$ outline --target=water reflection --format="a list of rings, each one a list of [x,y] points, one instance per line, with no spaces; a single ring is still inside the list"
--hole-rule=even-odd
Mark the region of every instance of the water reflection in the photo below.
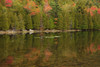
[[[44,33],[40,34],[25,34],[7,35],[0,35],[0,67],[94,67],[94,66],[98,67],[100,66],[99,62],[100,62],[99,56],[100,58],[100,33],[99,31],[95,31],[95,32],[90,31],[88,32],[79,32],[61,33],[47,33],[49,34]]]

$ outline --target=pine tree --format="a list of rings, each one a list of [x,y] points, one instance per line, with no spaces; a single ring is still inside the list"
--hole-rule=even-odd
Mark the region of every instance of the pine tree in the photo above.
[[[87,17],[87,13],[84,13],[82,17],[82,20],[81,29],[88,29],[88,22]]]
[[[74,24],[74,29],[79,29],[79,19],[80,21],[79,17],[79,13],[75,13],[75,17]]]
[[[0,12],[2,13],[1,16],[0,24],[1,26],[1,30],[8,30],[9,28],[9,26],[7,14],[7,9],[4,7],[0,8],[2,9]]]
[[[11,22],[10,25],[10,29],[15,30],[15,19],[16,21],[15,14],[11,12],[9,14],[9,18]]]
[[[26,21],[27,21],[25,25],[27,30],[32,29],[33,29],[32,20],[31,16],[29,15],[27,15]]]
[[[63,12],[64,19],[63,17],[64,20],[63,23],[63,30],[70,29],[70,25],[69,18],[69,13],[65,11],[66,12]]]
[[[3,20],[2,15],[2,5],[0,3],[0,31],[2,28],[2,18]]]
[[[41,18],[40,14],[38,14],[32,17],[32,18],[34,29],[35,29],[39,30],[40,28],[40,18]]]
[[[48,29],[49,20],[48,16],[44,13],[43,14],[43,27],[44,29]]]
[[[24,30],[25,28],[25,22],[24,22],[22,14],[20,14],[18,15],[19,21],[19,26],[20,30]]]
[[[93,29],[98,29],[99,27],[98,26],[98,22],[97,13],[96,15],[92,17],[93,25]]]
[[[93,29],[93,23],[92,18],[89,14],[87,18],[88,18],[88,29]]]
[[[10,16],[11,18],[11,11],[7,10],[7,15],[9,27],[10,30],[11,19]]]
[[[20,25],[18,16],[16,14],[13,16],[15,16],[15,20],[14,27],[15,25],[15,30],[20,30]]]
[[[2,30],[9,30],[9,26],[8,19],[6,13],[5,13],[1,16],[3,17],[2,22]]]
[[[55,27],[54,21],[53,18],[49,18],[49,29],[54,29]]]
[[[64,19],[63,21],[64,18],[62,14],[60,13],[58,16],[59,20],[59,23],[57,25],[57,29],[63,30],[63,25]]]

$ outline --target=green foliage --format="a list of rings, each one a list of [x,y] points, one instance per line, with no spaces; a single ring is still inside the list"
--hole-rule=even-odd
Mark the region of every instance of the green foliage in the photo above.
[[[88,29],[88,24],[87,13],[83,13],[85,14],[82,16],[83,21],[82,19],[81,29]]]
[[[28,30],[33,28],[32,19],[30,15],[27,15],[26,20],[27,20],[26,25],[26,29],[28,29]]]
[[[13,0],[13,4],[12,7],[6,7],[5,2],[5,0],[0,0],[1,1],[0,4],[0,30],[25,30],[25,29],[27,30],[32,29],[39,30],[42,24],[44,30],[45,29],[51,29],[49,30],[54,29],[64,30],[71,29],[80,29],[84,30],[91,29],[100,29],[100,14],[98,14],[96,10],[93,12],[93,16],[91,16],[91,13],[87,11],[87,8],[92,8],[90,7],[94,6],[98,8],[100,8],[99,0],[78,0],[80,1],[76,0],[48,0],[49,4],[52,8],[52,10],[46,13],[43,11],[44,7],[44,0],[33,0],[37,5],[38,3],[38,5],[40,12],[35,15],[29,15],[30,11],[27,10],[23,7],[27,4],[27,0],[23,1],[17,0]],[[56,17],[56,21],[55,19]],[[37,9],[37,6],[36,7]]]
[[[54,29],[55,27],[54,21],[53,18],[50,18],[49,21],[49,27],[48,25],[49,29]]]
[[[88,29],[93,29],[93,23],[92,18],[89,14],[88,19]]]
[[[18,15],[19,21],[19,26],[20,30],[24,30],[25,28],[25,22],[24,22],[22,14],[20,14]]]
[[[43,19],[43,25],[44,29],[48,29],[49,27],[48,28],[49,24],[49,18],[48,17],[44,12],[43,16],[42,21]]]
[[[9,26],[8,19],[6,13],[2,14],[2,20],[1,24],[2,26],[2,30],[9,30]]]
[[[40,20],[41,16],[42,15],[38,14],[32,17],[34,29],[35,29],[39,30],[40,28]]]
[[[7,15],[7,11],[5,7],[0,7],[1,11],[0,9],[0,29],[3,30],[9,30],[9,25]]]

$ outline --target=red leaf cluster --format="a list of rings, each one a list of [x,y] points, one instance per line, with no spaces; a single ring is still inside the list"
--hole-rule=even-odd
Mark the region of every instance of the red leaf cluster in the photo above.
[[[100,45],[98,45],[97,49],[100,50]]]
[[[94,6],[93,5],[90,9],[93,11],[97,10],[98,9]]]
[[[49,5],[48,0],[44,0],[45,4],[44,5],[44,12],[46,12],[46,13],[51,10],[52,10],[52,7]]]
[[[100,9],[99,7],[97,11],[98,13],[99,15],[100,13]]]
[[[93,16],[94,15],[92,11],[90,11],[90,15]]]
[[[56,24],[57,24],[57,22],[53,22]]]
[[[89,47],[87,47],[87,52],[90,53],[88,52],[94,53],[100,50],[100,45],[97,46],[97,49],[93,43],[92,44],[91,43]]]
[[[87,8],[86,10],[89,14],[90,13],[91,16],[95,15],[92,13],[95,11],[97,11],[98,14],[100,14],[100,8],[95,7],[97,6],[92,6],[91,8]]]
[[[6,7],[11,7],[12,5],[12,0],[5,0]]]
[[[6,64],[12,64],[14,59],[12,56],[8,56],[6,60]]]
[[[37,6],[35,2],[31,0],[27,0],[27,4],[23,7],[28,10],[29,10],[30,14],[31,15],[35,15],[40,12],[40,10],[38,6],[38,4]]]

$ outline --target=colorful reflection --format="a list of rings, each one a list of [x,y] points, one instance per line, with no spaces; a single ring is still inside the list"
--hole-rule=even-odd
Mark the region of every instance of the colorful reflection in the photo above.
[[[6,35],[0,35],[0,67],[74,67],[89,67],[100,66],[99,61],[100,63],[99,55],[100,57],[100,33],[97,31],[94,32],[90,31],[88,32],[77,32],[59,33],[43,33],[43,35],[39,34],[24,34]]]

